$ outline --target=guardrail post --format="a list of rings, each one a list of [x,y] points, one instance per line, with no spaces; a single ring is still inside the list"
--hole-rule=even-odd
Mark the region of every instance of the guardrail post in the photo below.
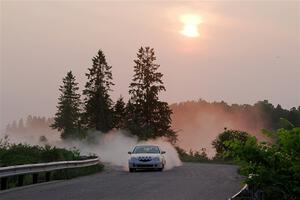
[[[38,173],[34,173],[33,175],[32,173],[32,183],[35,184],[38,182]]]
[[[24,179],[24,175],[19,175],[18,178],[17,186],[23,186]]]
[[[8,183],[8,177],[2,177],[1,180],[1,190],[3,190],[7,189]]]
[[[50,181],[51,173],[52,172],[46,172],[45,176],[45,180],[46,182]]]

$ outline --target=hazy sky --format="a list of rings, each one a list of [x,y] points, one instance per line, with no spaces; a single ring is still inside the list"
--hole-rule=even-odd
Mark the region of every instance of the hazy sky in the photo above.
[[[128,99],[128,86],[133,74],[133,61],[140,46],[149,45],[155,49],[158,62],[161,66],[160,70],[163,74],[167,91],[160,96],[170,103],[201,98],[211,101],[223,100],[229,103],[252,104],[259,100],[268,99],[274,104],[280,104],[287,109],[300,104],[300,1],[289,2],[281,1],[237,1],[231,2],[227,1],[198,3],[194,2],[149,2],[142,1],[97,2],[69,1],[61,2],[51,1],[47,2],[9,1],[1,1],[1,53],[1,79],[0,128],[12,120],[32,114],[44,116],[51,116],[55,113],[58,95],[58,88],[67,71],[72,69],[82,89],[86,80],[85,74],[91,65],[91,59],[99,48],[103,50],[112,69],[115,85],[112,95],[115,100],[120,94]],[[197,16],[202,20],[197,26],[200,37],[190,38],[180,34],[183,26],[180,16],[187,14]]]

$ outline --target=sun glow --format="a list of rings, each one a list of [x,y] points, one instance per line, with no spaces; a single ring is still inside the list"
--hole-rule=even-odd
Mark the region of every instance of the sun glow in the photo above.
[[[179,32],[183,35],[187,37],[198,37],[200,35],[199,32],[198,28],[202,21],[201,17],[197,15],[191,14],[180,15],[180,20],[183,24],[183,27],[181,31]]]

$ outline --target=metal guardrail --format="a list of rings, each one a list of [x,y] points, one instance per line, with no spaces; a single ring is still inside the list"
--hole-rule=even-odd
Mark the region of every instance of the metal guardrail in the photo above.
[[[227,200],[237,200],[241,197],[239,197],[244,191],[248,190],[248,185],[246,184],[241,190],[230,198]]]
[[[44,163],[32,164],[20,165],[5,167],[1,167],[0,170],[0,178],[5,177],[18,175],[25,174],[29,174],[43,172],[52,171],[62,169],[74,168],[83,167],[94,165],[98,164],[100,162],[99,158],[95,158],[93,159],[84,160],[70,161],[66,161],[54,162]]]
[[[18,176],[18,186],[22,186],[23,184],[23,178],[25,174],[32,174],[33,176],[33,183],[37,183],[38,173],[42,172],[46,172],[46,181],[50,181],[50,172],[53,171],[57,170],[68,169],[84,167],[95,165],[100,163],[100,162],[99,158],[95,158],[93,159],[82,160],[70,161],[64,161],[54,162],[44,163],[32,164],[20,165],[4,167],[0,167],[1,191],[2,190],[7,188],[7,178],[11,176]]]
[[[230,198],[227,200],[265,200],[263,191],[256,187],[255,186],[246,184],[241,190]],[[258,175],[255,174],[249,174],[248,178],[251,178]]]

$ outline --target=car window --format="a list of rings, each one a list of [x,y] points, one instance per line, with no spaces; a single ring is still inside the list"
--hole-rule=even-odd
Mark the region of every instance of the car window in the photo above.
[[[133,151],[134,154],[145,153],[160,153],[159,148],[156,146],[136,146]]]

